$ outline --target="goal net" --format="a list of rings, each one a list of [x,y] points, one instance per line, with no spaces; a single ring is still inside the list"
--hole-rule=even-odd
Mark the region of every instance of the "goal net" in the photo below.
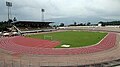
[[[47,40],[52,40],[52,36],[46,35],[44,35],[44,39]]]

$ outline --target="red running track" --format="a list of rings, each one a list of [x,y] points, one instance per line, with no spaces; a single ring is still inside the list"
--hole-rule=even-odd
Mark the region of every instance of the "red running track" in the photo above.
[[[10,40],[16,44],[29,47],[44,48],[52,48],[60,44],[60,42],[59,41],[55,41],[45,40],[40,39],[28,38],[20,36],[16,37],[11,39],[13,40]]]
[[[116,34],[114,33],[110,33],[106,36],[107,37],[103,39],[99,44],[92,46],[88,47],[76,48],[50,48],[59,44],[59,42],[55,41],[57,42],[53,42],[46,40],[40,40],[31,38],[27,38],[19,36],[15,37],[3,38],[0,39],[0,48],[7,50],[11,52],[13,53],[11,54],[33,54],[48,55],[66,55],[70,54],[68,55],[83,54],[92,53],[101,51],[109,49],[115,46],[116,40]],[[30,44],[30,46],[27,45]],[[40,48],[41,47],[43,48]]]

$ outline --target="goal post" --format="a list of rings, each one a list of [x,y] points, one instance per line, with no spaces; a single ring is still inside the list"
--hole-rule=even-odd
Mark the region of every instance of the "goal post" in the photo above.
[[[44,35],[44,39],[47,40],[52,40],[53,39],[52,36],[46,35]]]

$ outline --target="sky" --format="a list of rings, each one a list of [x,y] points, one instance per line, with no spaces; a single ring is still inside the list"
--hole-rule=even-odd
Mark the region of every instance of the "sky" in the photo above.
[[[19,20],[28,20],[41,21],[41,10],[42,8],[45,9],[44,16],[45,14],[45,21],[52,21],[60,23],[62,22],[67,23],[78,22],[82,23],[80,22],[91,22],[95,23],[101,21],[107,21],[120,20],[120,0],[0,0],[0,21],[8,20],[7,19],[7,12],[6,1],[12,2],[13,5],[11,9],[11,18],[16,17],[18,21]]]

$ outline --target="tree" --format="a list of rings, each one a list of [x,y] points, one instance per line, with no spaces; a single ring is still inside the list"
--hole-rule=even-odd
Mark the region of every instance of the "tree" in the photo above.
[[[63,27],[64,25],[64,23],[60,23],[60,25],[58,26]]]
[[[101,21],[99,22],[97,22],[103,24],[103,22]]]
[[[91,23],[89,22],[88,21],[87,26],[90,26]]]
[[[75,21],[74,23],[75,27],[77,24]]]
[[[86,26],[86,23],[84,23],[83,26]]]
[[[97,23],[100,24],[103,26],[105,26],[105,23],[101,21]]]
[[[78,24],[78,26],[83,26],[83,23],[79,23],[81,24]]]
[[[14,20],[10,19],[6,22],[10,23],[13,22],[13,21]]]
[[[16,17],[14,17],[13,21],[17,21]]]

